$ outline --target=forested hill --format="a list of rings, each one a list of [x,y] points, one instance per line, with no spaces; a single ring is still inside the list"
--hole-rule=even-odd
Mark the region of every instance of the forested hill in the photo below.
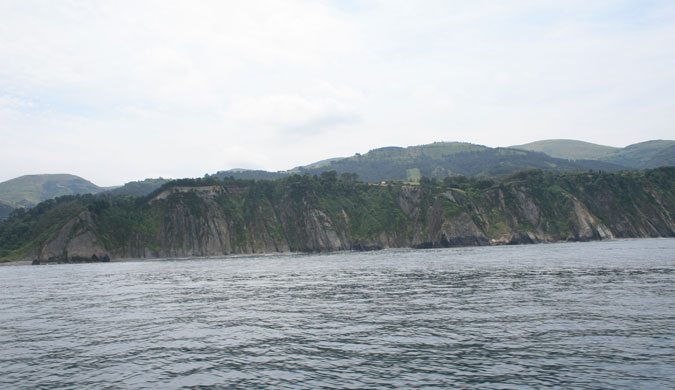
[[[498,180],[451,177],[442,180],[422,179],[418,186],[399,183],[373,184],[342,180],[334,170],[320,175],[295,175],[276,181],[221,180],[214,178],[172,181],[146,197],[99,195],[66,196],[44,202],[29,210],[21,210],[0,225],[0,257],[5,261],[22,259],[50,262],[96,261],[120,258],[211,256],[246,253],[302,252],[410,247],[417,248],[605,239],[623,237],[675,237],[675,167],[643,171],[554,173],[538,170],[522,172]]]
[[[400,180],[410,182],[416,182],[422,177],[442,179],[448,176],[462,175],[473,177],[503,177],[522,170],[539,169],[550,171],[601,170],[619,170],[628,168],[613,163],[590,160],[580,160],[572,161],[552,157],[543,153],[505,148],[492,148],[468,143],[452,142],[439,142],[425,145],[406,147],[389,147],[374,149],[363,155],[359,154],[347,158],[333,159],[286,171],[276,172],[238,170],[217,172],[213,177],[224,178],[229,177],[247,179],[276,179],[290,176],[292,174],[317,174],[328,171],[335,171],[339,174],[356,174],[359,180],[373,183],[389,180]]]
[[[8,218],[13,210],[16,208],[13,206],[2,201],[0,201],[0,220],[3,220]]]
[[[335,171],[346,180],[359,180],[374,183],[390,180],[399,180],[415,184],[422,176],[441,180],[448,176],[462,175],[472,177],[501,178],[522,170],[535,169],[560,172],[596,170],[608,171],[653,168],[664,166],[675,166],[675,141],[661,140],[648,141],[621,148],[616,148],[572,140],[547,140],[507,148],[495,148],[459,142],[443,142],[407,147],[386,147],[344,158],[330,158],[307,165],[283,171],[271,172],[259,170],[234,169],[215,173],[206,177],[264,180],[274,180],[288,177],[295,174],[319,175],[323,172]],[[144,196],[167,183],[170,179],[154,178],[129,182],[122,186],[102,188],[82,178],[73,175],[62,174],[58,175],[27,175],[0,183],[0,219],[5,217],[16,207],[31,207],[44,200],[64,195],[106,192],[116,195]]]
[[[489,148],[470,144],[452,143],[438,143],[419,147],[399,148],[385,148],[377,149],[365,154],[339,160],[317,168],[299,169],[300,173],[316,174],[334,169],[339,173],[356,173],[361,180],[369,182],[376,182],[384,180],[399,180],[415,182],[424,177],[442,179],[448,176],[457,176],[500,178],[523,170],[538,169],[554,171],[603,170],[619,170],[624,168],[614,164],[592,161],[572,161],[557,159],[541,153],[501,148]]]
[[[121,195],[144,196],[154,191],[169,182],[171,179],[166,179],[159,177],[161,178],[147,178],[143,180],[128,182],[121,186],[107,191],[106,194],[111,195]]]

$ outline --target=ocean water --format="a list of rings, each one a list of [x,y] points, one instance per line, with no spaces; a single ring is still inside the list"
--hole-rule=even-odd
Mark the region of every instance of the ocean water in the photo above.
[[[0,267],[0,389],[322,389],[405,388],[518,389],[550,387],[572,389],[675,389],[675,239],[660,239],[474,248],[386,251],[308,255],[259,256],[65,265]]]

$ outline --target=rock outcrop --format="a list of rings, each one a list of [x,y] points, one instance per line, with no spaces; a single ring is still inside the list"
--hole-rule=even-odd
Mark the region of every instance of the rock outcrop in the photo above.
[[[33,260],[33,264],[54,263],[109,262],[110,260],[110,254],[101,241],[97,238],[90,212],[84,211],[69,221],[57,232],[51,236],[49,240],[30,255]]]

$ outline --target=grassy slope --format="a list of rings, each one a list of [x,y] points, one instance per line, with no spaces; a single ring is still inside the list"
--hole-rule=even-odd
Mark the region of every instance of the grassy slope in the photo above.
[[[26,175],[0,183],[0,200],[15,204],[29,207],[39,203],[42,201],[60,196],[77,194],[96,193],[100,192],[102,189],[94,184],[78,176],[67,174],[45,174],[41,175]]]
[[[630,145],[609,155],[602,158],[603,161],[617,164],[639,169],[654,168],[661,166],[675,166],[675,141],[669,140],[654,140]]]
[[[621,149],[618,148],[580,141],[567,139],[555,139],[553,140],[543,140],[521,145],[514,145],[509,148],[533,151],[545,153],[553,157],[574,160],[595,160],[616,152]]]
[[[619,165],[633,169],[640,169],[655,168],[663,166],[675,166],[675,141],[669,140],[653,140],[630,145],[624,148],[617,148],[580,141],[561,139],[557,140],[544,140],[522,145],[511,146],[511,148],[541,152],[554,157],[572,160],[596,160]]]

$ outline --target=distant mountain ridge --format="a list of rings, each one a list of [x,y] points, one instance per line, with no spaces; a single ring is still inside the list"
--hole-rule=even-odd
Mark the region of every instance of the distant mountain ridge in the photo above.
[[[615,163],[593,160],[582,160],[570,161],[566,159],[555,158],[540,152],[503,148],[494,148],[463,142],[437,142],[430,144],[406,147],[386,147],[374,149],[362,155],[358,153],[350,157],[326,160],[287,171],[270,172],[264,171],[221,171],[212,176],[220,178],[232,177],[242,179],[278,179],[294,174],[307,174],[314,175],[333,170],[340,174],[356,174],[359,180],[374,182],[393,180],[416,182],[422,177],[441,179],[448,176],[491,177],[503,177],[523,170],[536,169],[555,171],[580,171],[591,169],[613,171],[627,168]]]
[[[533,151],[542,152],[554,157],[572,160],[595,160],[620,165],[632,169],[644,169],[675,165],[675,140],[652,140],[634,144],[622,148],[618,148],[569,139],[555,139],[538,141],[522,145],[511,146],[510,148]]]
[[[593,161],[579,161],[575,162],[559,159],[540,153],[503,148],[490,148],[485,146],[458,142],[438,142],[433,144],[415,146],[404,148],[392,147],[376,149],[364,154],[332,162],[319,168],[301,170],[302,173],[317,174],[325,171],[334,170],[339,173],[356,173],[361,180],[372,182],[391,180],[401,180],[415,183],[422,177],[441,179],[448,176],[489,177],[503,177],[523,170],[536,169],[557,171],[594,170],[622,170],[621,166],[608,163],[600,163]]]
[[[423,177],[441,179],[450,176],[463,176],[481,178],[501,178],[523,170],[538,169],[545,171],[580,171],[597,170],[610,171],[655,168],[663,166],[675,166],[675,140],[652,140],[618,148],[574,140],[557,139],[540,141],[506,148],[495,148],[463,142],[442,142],[406,147],[391,146],[373,149],[364,154],[356,154],[350,157],[330,158],[287,170],[272,172],[262,170],[232,169],[205,176],[221,179],[228,178],[256,180],[276,180],[297,174],[319,175],[324,172],[335,171],[343,180],[372,182],[389,181],[417,182]],[[80,177],[66,174],[54,175],[27,175],[0,183],[0,219],[5,218],[16,207],[32,207],[42,201],[60,196],[103,192],[108,195],[146,196],[171,180],[158,178],[129,182],[122,186],[111,188],[102,188]]]
[[[543,140],[521,145],[513,145],[508,148],[518,149],[541,152],[547,154],[552,157],[573,160],[596,160],[620,150],[620,148],[602,145],[582,141],[567,139],[553,139],[549,140]]]
[[[623,165],[636,169],[642,169],[655,168],[663,166],[675,166],[675,141],[667,140],[653,140],[630,145],[614,153],[601,158],[602,161]]]

